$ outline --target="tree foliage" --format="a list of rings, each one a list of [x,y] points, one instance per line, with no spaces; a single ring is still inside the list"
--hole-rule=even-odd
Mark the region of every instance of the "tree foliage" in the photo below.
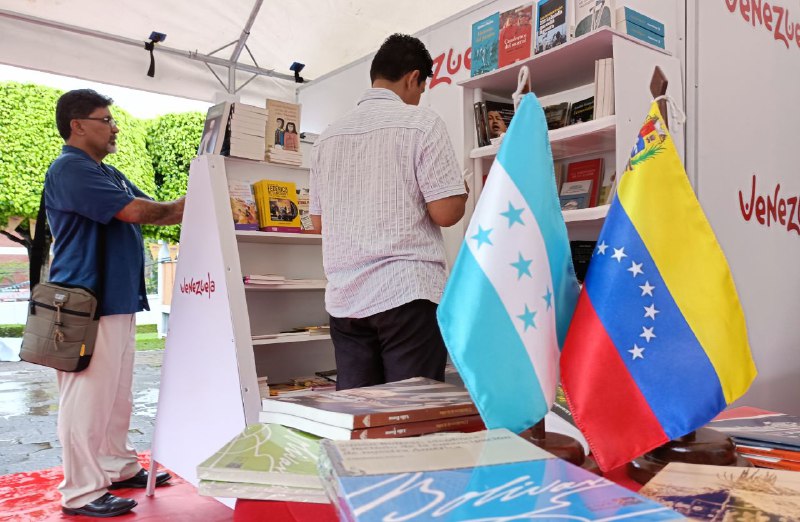
[[[192,159],[196,156],[204,125],[205,115],[197,111],[177,114],[168,114],[149,121],[147,127],[147,148],[152,161],[157,189],[155,195],[156,199],[162,201],[170,201],[185,195],[187,188],[189,168]],[[148,235],[175,242],[179,241],[180,225],[165,227],[145,227]]]

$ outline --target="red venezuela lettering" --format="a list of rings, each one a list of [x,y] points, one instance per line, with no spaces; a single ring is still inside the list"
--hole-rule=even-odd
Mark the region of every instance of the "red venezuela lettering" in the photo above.
[[[796,233],[800,235],[800,204],[800,197],[796,195],[786,198],[779,195],[781,187],[780,182],[775,186],[773,194],[761,195],[756,196],[756,174],[752,178],[751,194],[748,203],[745,203],[743,191],[739,191],[739,198],[740,208],[745,221],[750,221],[754,214],[757,223],[770,227],[772,223],[780,223],[781,226],[785,226],[787,231]]]
[[[800,23],[790,22],[790,12],[787,8],[760,0],[724,0],[729,11],[734,14],[738,8],[739,12],[745,22],[751,23],[753,27],[762,26],[772,33],[775,40],[783,43],[788,50],[793,41],[800,49]]]
[[[207,280],[200,279],[196,281],[192,278],[187,282],[185,278],[179,287],[182,294],[192,294],[200,296],[207,293],[210,300],[211,294],[214,293],[216,288],[215,281],[211,279],[209,272],[207,275]]]
[[[462,53],[458,53],[454,55],[454,49],[452,48],[446,53],[443,52],[433,59],[434,69],[428,88],[432,89],[441,84],[451,84],[453,76],[463,67],[469,70],[471,67],[471,46]],[[444,74],[443,67],[446,69],[447,75]],[[447,60],[445,63],[445,56]]]

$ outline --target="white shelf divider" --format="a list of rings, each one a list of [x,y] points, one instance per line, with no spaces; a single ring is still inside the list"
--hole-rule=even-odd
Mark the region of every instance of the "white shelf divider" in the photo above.
[[[325,290],[327,284],[321,283],[313,283],[311,284],[275,284],[271,285],[257,284],[245,284],[244,286],[246,291],[304,291]]]
[[[603,205],[595,207],[580,209],[562,211],[565,222],[570,223],[578,222],[599,221],[604,220],[609,210],[610,205]]]
[[[317,335],[299,336],[295,336],[279,337],[267,339],[256,339],[252,340],[253,346],[266,345],[297,343],[301,343],[326,340],[330,340],[331,338],[329,334],[315,334]]]
[[[288,244],[321,244],[323,237],[319,234],[294,233],[278,232],[268,232],[244,230],[237,230],[235,233],[238,242],[257,243]]]

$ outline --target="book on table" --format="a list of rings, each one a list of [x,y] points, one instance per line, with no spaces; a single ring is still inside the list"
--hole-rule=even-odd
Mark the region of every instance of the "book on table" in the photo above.
[[[728,466],[717,466],[671,462],[644,486],[639,493],[664,505],[693,520],[746,521],[781,521],[800,520],[800,472]]]
[[[519,520],[681,520],[680,515],[621,486],[557,458],[507,430],[499,429],[466,434],[442,434],[402,439],[343,441],[322,440],[319,470],[324,487],[342,520],[365,522],[393,520],[456,520],[460,521]]]
[[[214,497],[293,502],[328,504],[329,500],[325,492],[321,489],[303,488],[278,485],[269,485],[239,482],[235,483],[200,479],[197,489],[199,495]]]
[[[468,393],[464,387],[420,377],[368,387],[328,392],[315,392],[299,397],[262,400],[262,419],[266,413],[280,413],[306,419],[316,423],[352,430],[438,419],[438,420],[479,414]]]
[[[197,475],[199,479],[213,481],[285,486],[315,489],[322,489],[317,472],[317,464],[319,452],[319,437],[274,424],[255,424],[248,427],[224,446],[197,466]]]
[[[731,437],[735,443],[755,446],[789,450],[794,451],[800,451],[800,417],[777,413],[770,413],[754,416],[721,420],[714,420],[707,426],[722,432]]]

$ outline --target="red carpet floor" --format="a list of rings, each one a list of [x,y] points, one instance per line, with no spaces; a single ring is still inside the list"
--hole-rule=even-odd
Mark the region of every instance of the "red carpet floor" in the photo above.
[[[39,471],[0,476],[0,522],[38,522],[43,521],[84,522],[100,520],[96,518],[79,516],[69,516],[61,514],[60,495],[56,489],[63,477],[62,467],[57,467]],[[110,519],[122,521],[228,522],[233,520],[233,510],[210,498],[198,495],[195,487],[173,474],[170,485],[157,488],[154,497],[146,497],[144,489],[115,490],[111,492],[119,496],[136,499],[139,504],[132,512]],[[149,454],[139,456],[144,468],[149,468]]]

